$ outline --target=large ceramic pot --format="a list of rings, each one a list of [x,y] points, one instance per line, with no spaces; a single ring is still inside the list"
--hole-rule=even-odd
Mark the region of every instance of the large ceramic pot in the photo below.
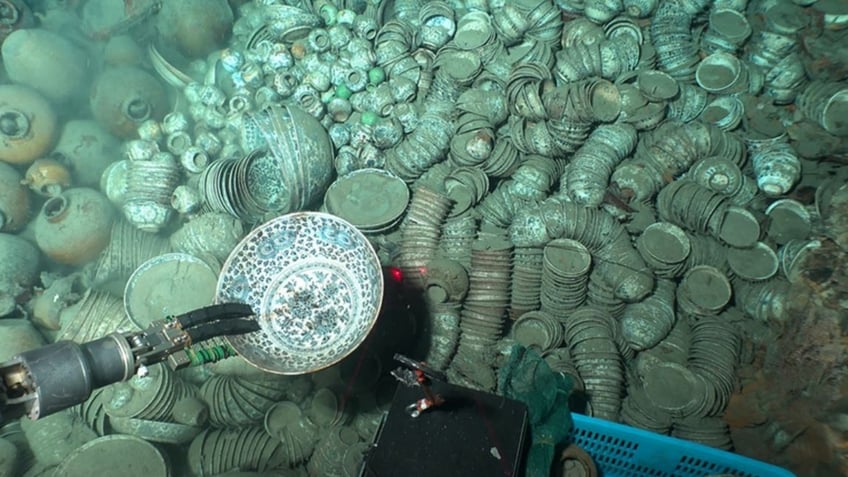
[[[139,68],[130,66],[119,66],[106,69],[96,79],[91,95],[90,102],[93,115],[103,128],[120,138],[131,138],[137,136],[138,126],[147,119],[161,119],[168,111],[169,107],[164,86],[148,72]]]
[[[16,164],[27,164],[46,154],[55,142],[57,133],[57,119],[56,114],[46,99],[36,91],[25,86],[17,85],[0,85],[0,161]]]
[[[83,264],[93,259],[108,245],[114,216],[114,209],[106,196],[96,190],[87,188],[72,188],[46,201],[35,223],[35,238],[40,249],[49,257],[59,263],[73,265]]]

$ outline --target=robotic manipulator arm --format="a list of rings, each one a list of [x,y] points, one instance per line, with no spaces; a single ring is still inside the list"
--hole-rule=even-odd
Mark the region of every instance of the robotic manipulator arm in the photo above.
[[[208,362],[235,354],[231,349],[212,354],[192,349],[191,345],[217,336],[234,335],[257,331],[260,327],[253,317],[253,310],[246,304],[228,303],[208,306],[180,315],[156,321],[142,331],[121,333],[116,332],[99,339],[81,344],[70,341],[61,341],[19,354],[0,364],[0,426],[7,420],[26,415],[33,420],[55,413],[85,401],[94,389],[129,379],[137,374],[144,375],[148,365],[165,362],[174,370],[204,361]]]

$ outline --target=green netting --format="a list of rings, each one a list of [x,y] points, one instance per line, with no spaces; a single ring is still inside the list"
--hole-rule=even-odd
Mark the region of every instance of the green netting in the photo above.
[[[550,477],[556,446],[564,441],[568,434],[572,425],[568,401],[573,385],[571,379],[551,370],[539,353],[516,344],[511,350],[508,362],[499,370],[499,389],[503,395],[523,402],[528,408],[531,430],[531,447],[526,460],[526,477]]]

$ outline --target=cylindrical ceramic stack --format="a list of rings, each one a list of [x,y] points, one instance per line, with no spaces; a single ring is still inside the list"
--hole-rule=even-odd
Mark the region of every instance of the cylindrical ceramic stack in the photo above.
[[[691,251],[691,244],[688,235],[678,226],[668,222],[657,222],[647,227],[636,240],[636,247],[648,266],[652,268],[658,277],[671,278],[682,276],[686,269]]]
[[[747,211],[730,205],[728,198],[700,185],[693,181],[677,180],[663,188],[657,198],[657,210],[661,219],[696,233],[706,234],[721,240],[729,245],[741,247],[750,246],[759,238],[759,225],[755,218]]]
[[[494,355],[494,345],[502,335],[505,324],[506,310],[510,300],[510,279],[512,259],[512,244],[504,240],[478,240],[472,246],[471,268],[469,274],[469,290],[460,315],[460,339],[456,355],[449,369],[449,376],[452,375],[481,389],[492,390],[495,386],[495,373],[492,367]]]
[[[801,169],[799,158],[790,144],[786,134],[772,139],[763,141],[756,141],[748,140],[747,143],[758,187],[765,194],[772,197],[784,194],[791,190],[800,179]]]
[[[719,269],[706,265],[690,268],[683,277],[676,291],[677,303],[683,311],[698,316],[707,316],[717,314],[728,305],[732,296],[732,287],[725,274]]]
[[[133,225],[147,232],[157,232],[167,225],[173,214],[173,210],[171,206],[171,198],[174,191],[181,179],[181,172],[174,156],[166,152],[155,153],[150,160],[130,160],[127,165],[127,190],[122,207],[125,216]]]
[[[706,122],[712,124],[725,131],[731,131],[737,128],[741,123],[744,113],[744,103],[737,97],[724,95],[717,98],[708,104],[702,112],[701,119]]]
[[[592,257],[588,249],[578,241],[569,239],[557,239],[548,243],[544,248],[542,268],[540,304],[542,310],[559,320],[564,321],[569,312],[582,306],[587,296],[589,275],[592,264]]]
[[[697,266],[704,265],[712,266],[723,270],[727,270],[726,259],[726,251],[724,246],[717,240],[709,236],[687,233],[686,234],[689,240],[691,247],[691,251],[687,260],[685,271]]]
[[[400,245],[400,251],[397,261],[404,277],[404,285],[413,289],[422,289],[424,276],[422,271],[435,254],[438,248],[442,225],[450,210],[452,204],[451,199],[422,185],[413,189],[412,196],[406,217],[400,227],[401,234]]]
[[[600,272],[597,267],[592,269],[589,275],[586,304],[595,308],[603,310],[617,319],[622,317],[627,304],[624,300],[616,296],[615,292],[601,272]]]
[[[710,189],[715,192],[728,196],[735,205],[745,205],[752,195],[751,187],[756,193],[756,185],[748,176],[744,175],[740,167],[730,160],[719,157],[708,157],[695,163],[687,173],[687,177],[701,185]]]
[[[160,236],[142,231],[126,220],[117,220],[113,223],[109,243],[105,250],[99,255],[94,271],[93,283],[96,287],[114,281],[125,281],[139,265],[152,258],[170,251],[170,245],[166,239]]]
[[[790,288],[790,282],[780,277],[769,280],[758,282],[747,282],[739,279],[732,281],[736,304],[749,316],[761,322],[782,322],[789,318],[788,310],[789,306],[787,295]]]
[[[200,397],[209,405],[209,420],[212,425],[218,427],[236,427],[258,423],[276,400],[283,396],[282,383],[269,379],[262,380],[230,376],[215,376],[204,383],[200,390]]]
[[[813,219],[812,215],[805,205],[794,199],[779,199],[771,204],[766,208],[765,213],[769,220],[767,231],[768,238],[777,244],[782,245],[795,240],[803,241],[809,237],[812,231],[812,223]]]
[[[454,202],[450,215],[452,217],[458,216],[479,203],[488,192],[489,188],[489,178],[481,169],[474,167],[459,167],[451,171],[444,180],[444,184],[447,194]]]
[[[560,183],[567,184],[568,196],[577,203],[588,206],[599,206],[603,200],[611,174],[618,163],[633,151],[637,143],[637,132],[631,125],[617,123],[609,125],[601,125],[593,130],[583,145],[575,153],[571,159],[567,174],[567,180]]]
[[[844,117],[848,100],[848,86],[843,82],[834,82],[814,81],[808,85],[798,98],[798,105],[807,118],[818,123],[826,130],[832,134],[843,136],[848,135],[848,127],[839,119]]]
[[[612,180],[621,190],[626,191],[636,200],[648,200],[668,182],[670,176],[685,172],[696,161],[710,153],[711,133],[709,126],[699,122],[689,122],[684,124],[668,120],[650,134],[643,134],[633,157],[620,163],[612,175]],[[702,110],[702,106],[696,115]]]
[[[823,243],[819,240],[792,240],[783,245],[778,251],[778,258],[782,277],[793,283],[798,282],[802,275],[804,261],[810,252],[820,248]]]
[[[351,421],[355,412],[355,401],[344,396],[344,390],[335,386],[330,387],[321,387],[315,390],[305,411],[307,417],[317,426],[324,429],[329,429],[343,427]]]
[[[661,278],[657,283],[654,293],[641,302],[629,304],[625,307],[620,323],[621,333],[630,347],[637,351],[653,348],[669,334],[677,320],[674,306],[676,282]]]
[[[695,74],[695,78],[699,86],[709,93],[716,95],[728,95],[743,92],[749,89],[747,67],[735,56],[729,53],[719,52],[708,56],[699,62]]]
[[[346,220],[367,235],[385,233],[396,226],[400,222],[409,202],[410,194],[407,184],[399,178],[379,169],[366,168],[358,170],[336,179],[325,192],[323,206],[327,212]]]
[[[223,264],[230,252],[244,235],[244,227],[239,220],[225,213],[208,212],[192,217],[170,236],[171,247],[176,251],[190,254],[199,257],[205,257],[210,256]]]
[[[106,413],[103,400],[103,395],[107,388],[95,389],[86,401],[72,408],[72,412],[79,416],[99,437],[108,434],[110,430],[108,423],[109,417]]]
[[[612,329],[614,320],[609,314],[591,307],[583,307],[572,313],[565,322],[565,339],[585,385],[593,416],[614,421],[618,421],[624,382],[624,372]]]
[[[86,443],[69,454],[56,469],[56,475],[71,477],[83,477],[89,475],[119,474],[129,477],[170,477],[172,473],[168,459],[159,448],[141,438],[125,435],[112,435],[101,437]]]
[[[261,472],[279,469],[286,465],[286,454],[283,443],[270,435],[261,427],[250,426],[237,429],[233,428],[221,429],[208,429],[196,436],[189,447],[187,454],[188,466],[195,475],[216,475],[236,468],[246,471],[257,471]]]
[[[701,49],[711,53],[722,51],[733,54],[745,43],[752,33],[752,29],[744,13],[730,8],[713,8],[710,12],[708,26],[701,38]]]
[[[264,418],[264,428],[268,434],[283,443],[286,454],[286,466],[292,468],[302,464],[308,460],[315,448],[319,435],[317,426],[304,414],[296,403],[289,401],[280,401],[268,409]]]
[[[439,251],[444,254],[445,258],[461,263],[468,270],[471,265],[471,245],[475,239],[477,231],[477,219],[473,213],[469,212],[457,216],[446,218],[441,228],[441,233],[439,243]]]
[[[426,355],[425,361],[434,369],[444,371],[450,364],[459,343],[460,327],[459,329],[461,303],[443,303],[432,305],[429,314],[430,345]]]
[[[733,276],[745,280],[754,282],[767,280],[775,276],[779,269],[779,260],[777,254],[773,248],[764,242],[757,242],[752,248],[729,248],[727,252],[727,261]]]
[[[585,142],[591,131],[591,125],[596,122],[610,122],[616,119],[621,111],[621,95],[615,85],[606,80],[589,79],[557,87],[543,94],[542,99],[548,114],[547,127],[553,141],[554,151],[560,154],[574,152]]]
[[[170,421],[174,404],[179,400],[196,394],[197,390],[190,385],[186,383],[164,364],[160,364],[149,367],[149,374],[143,377],[135,376],[128,381],[114,384],[106,389],[102,397],[105,411],[110,417],[129,418]]]
[[[627,394],[622,403],[620,417],[621,422],[627,425],[642,429],[659,434],[667,434],[672,428],[673,421],[671,416],[666,412],[660,409],[652,403],[641,386],[631,385],[627,387]]]
[[[563,327],[561,322],[558,318],[543,311],[530,311],[522,315],[513,323],[510,334],[513,339],[524,347],[531,348],[543,353],[558,347],[562,344],[563,338]]]
[[[720,449],[730,451],[733,447],[730,430],[724,419],[719,416],[707,417],[701,417],[693,416],[684,419],[676,420],[671,433],[673,437],[690,441]]]
[[[70,340],[80,343],[91,341],[117,331],[131,331],[137,329],[126,314],[122,299],[110,293],[89,289],[78,302],[63,310],[60,316],[61,329],[55,340]]]
[[[662,2],[655,12],[651,22],[650,30],[653,43],[657,53],[657,59],[661,69],[675,78],[682,81],[687,81],[693,79],[695,67],[699,59],[698,50],[691,33],[691,23],[697,11],[691,13],[674,2]]]
[[[543,249],[539,247],[515,247],[513,256],[510,310],[510,318],[516,319],[526,312],[539,309],[541,302],[541,296],[543,256]]]
[[[741,348],[741,340],[735,329],[719,317],[702,317],[692,324],[691,342],[687,367],[693,372],[701,375],[706,383],[707,387],[701,407],[696,414],[700,416],[716,416],[724,412],[731,395],[734,391],[736,378],[735,371]]]

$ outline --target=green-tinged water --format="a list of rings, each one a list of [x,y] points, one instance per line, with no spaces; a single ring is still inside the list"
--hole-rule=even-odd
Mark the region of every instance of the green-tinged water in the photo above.
[[[833,0],[3,0],[0,8],[0,477],[164,476],[376,476],[368,460],[391,455],[444,463],[444,476],[455,459],[497,458],[505,475],[706,476],[752,474],[727,460],[732,453],[773,464],[773,475],[848,476],[844,462],[848,228],[848,3]],[[530,427],[501,429],[501,415],[479,416],[493,442],[416,442],[381,442],[379,457],[372,452],[383,417],[413,436],[426,419],[446,419],[444,440],[456,435],[450,424],[478,422],[428,390],[440,383],[518,399],[530,406]],[[721,450],[694,463],[669,456],[647,459],[605,447],[570,448],[579,430],[545,428],[546,422],[568,423],[566,410]],[[249,305],[233,316],[185,314],[219,302]],[[519,344],[545,358],[523,364],[533,369],[515,380]],[[417,387],[423,401],[392,404],[397,385]],[[534,450],[517,457],[503,454],[523,438]],[[538,415],[533,396],[545,396],[547,421]]]

